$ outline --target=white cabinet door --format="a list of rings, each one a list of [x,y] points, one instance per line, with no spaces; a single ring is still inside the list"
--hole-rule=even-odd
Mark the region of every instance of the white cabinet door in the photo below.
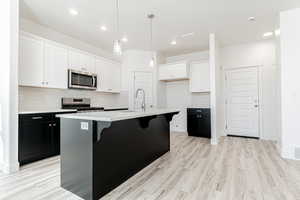
[[[57,44],[46,42],[45,47],[45,69],[44,73],[45,81],[44,79],[45,84],[45,88],[46,87],[52,88],[67,89],[68,73],[68,52],[66,48]]]
[[[69,50],[68,53],[69,65],[69,69],[76,70],[80,71],[81,69],[81,54],[78,52],[71,50]]]
[[[197,62],[191,63],[190,68],[190,92],[194,92],[192,93],[199,92],[210,92],[210,67],[208,62],[206,61],[204,62]]]
[[[170,73],[170,78],[173,79],[181,79],[188,78],[187,70],[187,66],[186,63],[179,63],[177,64],[172,65],[169,67]]]
[[[95,64],[96,65],[95,69],[97,76],[97,91],[99,91],[103,92],[107,90],[107,87],[108,83],[106,82],[107,80],[106,76],[107,78],[106,66],[105,68],[106,63],[101,59],[96,59]]]
[[[44,57],[44,43],[42,40],[28,36],[21,35],[20,37],[19,52],[19,85],[26,86],[42,87],[43,85],[43,79]]]
[[[81,54],[80,57],[80,63],[81,69],[82,71],[86,71],[92,73],[96,72],[95,71],[95,58],[93,56],[84,54]]]
[[[96,68],[95,70],[97,74],[98,78],[97,91],[105,92],[118,93],[120,92],[121,84],[121,70],[120,65],[104,60],[100,59],[96,59]]]
[[[184,80],[189,79],[188,69],[188,65],[187,62],[183,62],[179,63],[174,63],[163,65],[160,66],[159,73],[159,80],[164,81],[165,81]]]
[[[111,80],[112,90],[114,93],[119,93],[121,89],[121,66],[118,64],[114,64],[111,69],[110,75],[111,79],[109,80]]]
[[[69,52],[69,68],[74,70],[83,71],[94,73],[95,71],[95,59],[93,56],[74,50],[70,49]]]
[[[170,79],[170,72],[169,72],[170,70],[168,66],[166,65],[162,66],[160,66],[159,71],[159,79],[162,80],[166,80]]]

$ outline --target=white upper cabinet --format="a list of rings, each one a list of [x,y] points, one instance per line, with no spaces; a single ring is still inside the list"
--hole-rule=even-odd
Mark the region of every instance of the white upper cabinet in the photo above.
[[[194,62],[190,64],[190,92],[194,93],[199,92],[210,92],[210,68],[209,63],[208,61],[205,61],[201,62]]]
[[[188,63],[186,62],[180,62],[176,63],[172,63],[163,65],[160,65],[159,70],[159,80],[164,81],[172,81],[181,80],[185,80],[189,79],[189,70]]]
[[[74,70],[83,71],[94,73],[95,71],[95,57],[86,53],[78,51],[73,49],[69,49],[69,68]]]
[[[67,89],[68,87],[68,69],[71,69],[93,73],[97,73],[98,77],[98,91],[114,93],[119,93],[121,86],[121,64],[99,57],[96,60],[96,56],[64,45],[59,43],[54,42],[22,31],[20,35],[19,62],[19,85],[23,86],[40,87],[48,88]]]
[[[121,83],[121,68],[120,64],[112,62],[102,59],[96,59],[96,71],[98,80],[97,85],[97,91],[103,92],[116,93],[120,93]]]
[[[68,52],[67,48],[59,44],[52,42],[46,42],[45,45],[45,57],[44,80],[46,87],[52,88],[67,89],[68,85],[67,83],[68,79]]]
[[[20,36],[19,53],[19,85],[26,86],[42,87],[44,82],[44,76],[43,78],[44,73],[43,69],[44,63],[44,42],[40,39],[36,37],[32,36],[28,34],[23,34]]]

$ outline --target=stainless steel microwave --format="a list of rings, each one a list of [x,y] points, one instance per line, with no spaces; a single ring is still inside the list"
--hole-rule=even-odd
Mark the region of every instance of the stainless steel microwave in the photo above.
[[[81,89],[92,90],[96,90],[97,88],[97,74],[86,72],[69,69],[68,72],[68,88],[73,89]]]

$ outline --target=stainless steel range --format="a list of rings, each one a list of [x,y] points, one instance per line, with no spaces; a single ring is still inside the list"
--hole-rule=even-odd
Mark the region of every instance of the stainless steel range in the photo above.
[[[104,111],[104,107],[91,107],[91,99],[87,98],[62,98],[62,109],[74,109],[78,111],[76,112],[95,112]]]

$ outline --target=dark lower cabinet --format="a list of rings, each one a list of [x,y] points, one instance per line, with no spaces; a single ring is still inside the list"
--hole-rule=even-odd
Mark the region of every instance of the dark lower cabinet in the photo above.
[[[211,120],[210,109],[206,108],[188,108],[187,111],[187,123],[188,135],[191,136],[209,138],[211,138]]]
[[[20,114],[19,117],[19,159],[20,165],[28,164],[29,163],[60,154],[60,123],[59,119],[54,116],[58,113],[47,113],[43,114]]]
[[[57,118],[55,118],[54,123],[52,125],[52,134],[51,141],[52,155],[59,155],[60,153],[60,120]]]

